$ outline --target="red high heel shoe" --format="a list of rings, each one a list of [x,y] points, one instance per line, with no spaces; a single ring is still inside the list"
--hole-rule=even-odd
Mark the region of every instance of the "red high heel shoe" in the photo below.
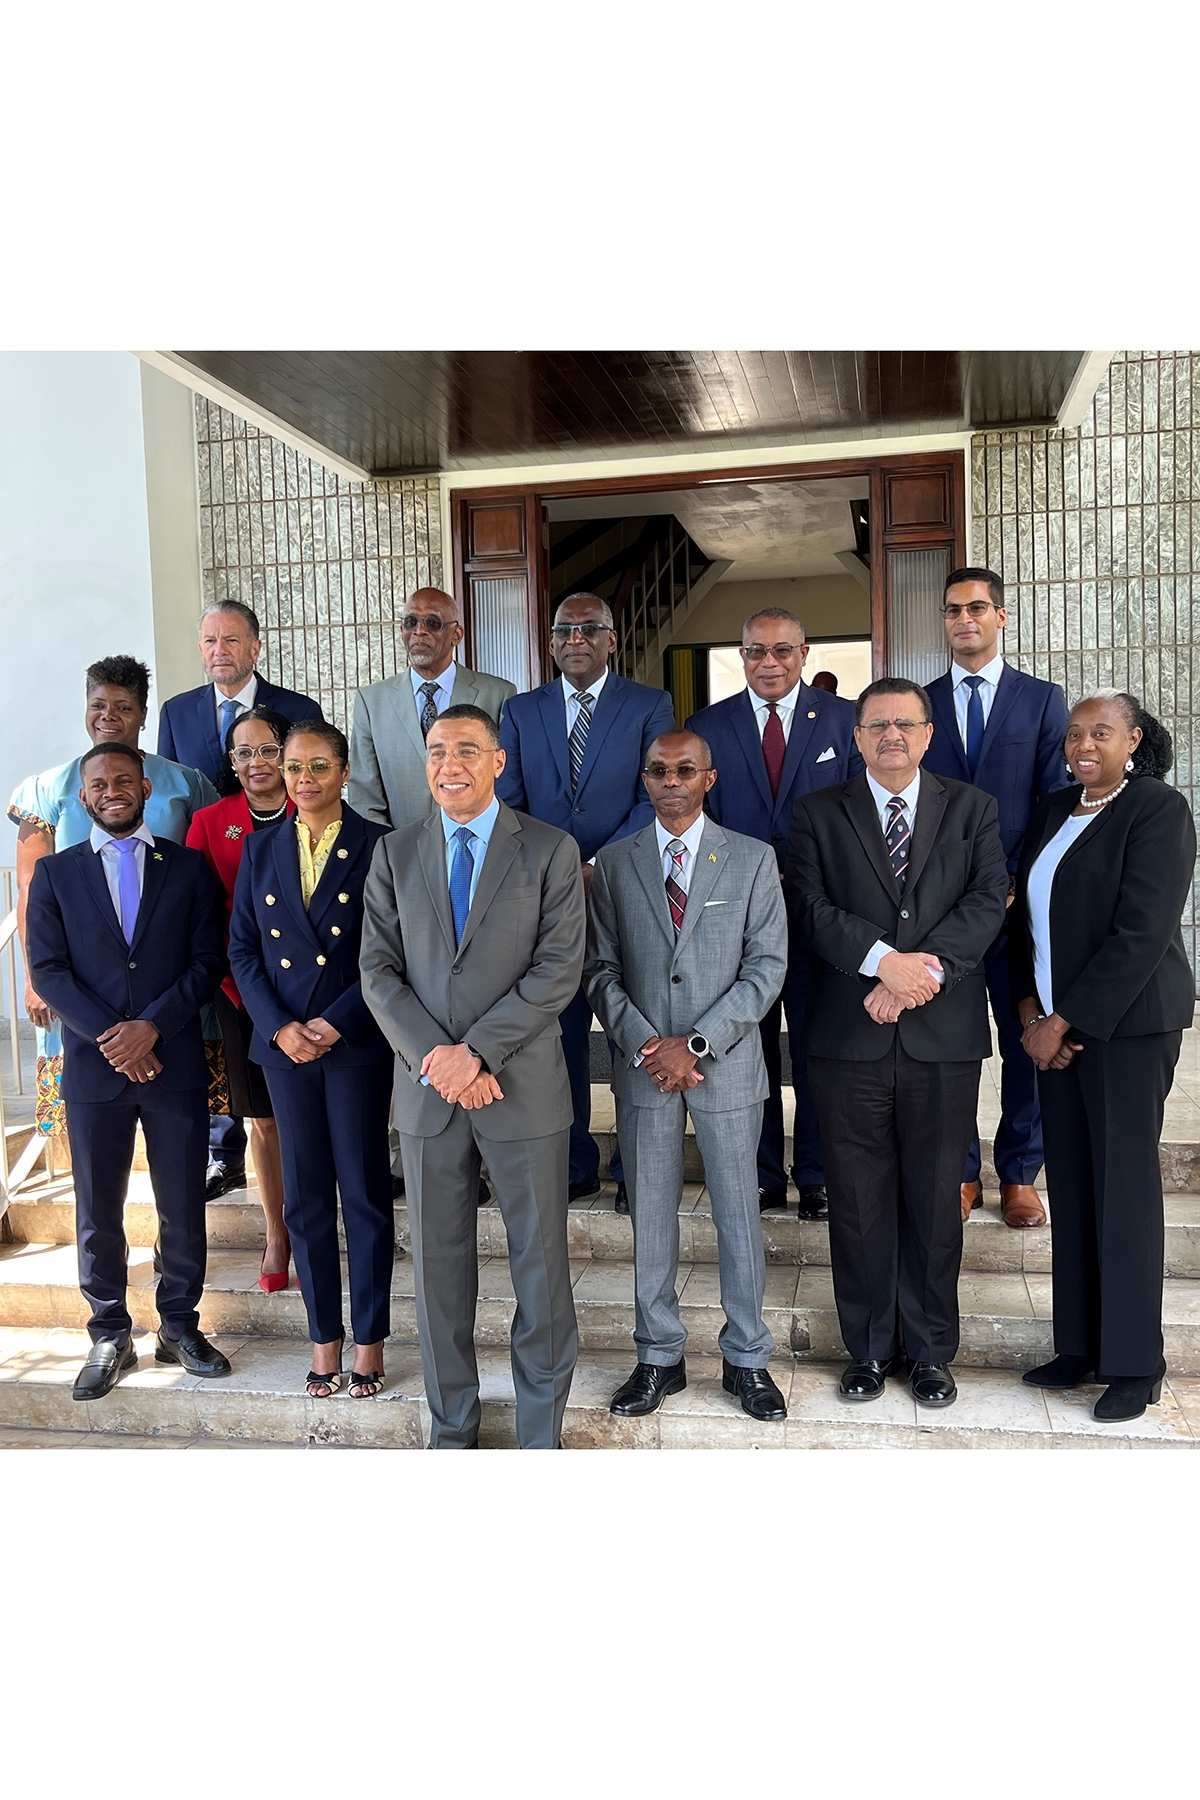
[[[281,1291],[287,1288],[289,1283],[289,1276],[287,1270],[280,1273],[270,1273],[263,1271],[260,1261],[260,1274],[258,1284],[261,1290],[269,1294]],[[261,1260],[265,1261],[265,1249]]]

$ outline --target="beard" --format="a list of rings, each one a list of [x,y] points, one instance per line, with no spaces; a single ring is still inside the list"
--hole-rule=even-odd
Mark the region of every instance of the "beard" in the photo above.
[[[84,800],[84,808],[93,823],[110,835],[128,835],[136,830],[143,823],[145,804],[144,800],[139,804],[135,813],[128,822],[117,827],[114,832],[114,827],[92,808],[88,802]]]

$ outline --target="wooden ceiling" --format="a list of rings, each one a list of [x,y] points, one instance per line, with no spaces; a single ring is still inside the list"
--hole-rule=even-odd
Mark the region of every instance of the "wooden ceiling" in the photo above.
[[[928,351],[363,352],[181,351],[172,360],[198,371],[345,461],[374,475],[460,470],[528,463],[556,463],[682,451],[766,448],[776,444],[876,438],[1053,422],[1084,352]]]

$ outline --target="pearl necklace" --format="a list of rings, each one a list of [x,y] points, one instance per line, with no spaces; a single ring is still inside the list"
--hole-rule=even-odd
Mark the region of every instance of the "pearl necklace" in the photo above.
[[[1092,812],[1112,803],[1128,786],[1128,777],[1126,777],[1116,788],[1106,795],[1096,800],[1081,798],[1078,803],[1081,809]]]
[[[254,823],[258,825],[276,822],[282,818],[286,811],[287,802],[286,799],[275,812],[269,814],[255,811],[251,806],[250,811]]]

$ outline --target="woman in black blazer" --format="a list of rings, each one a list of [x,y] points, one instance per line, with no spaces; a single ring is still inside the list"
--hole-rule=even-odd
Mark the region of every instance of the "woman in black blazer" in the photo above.
[[[1026,1384],[1063,1389],[1093,1378],[1110,1384],[1093,1408],[1096,1419],[1131,1420],[1159,1399],[1165,1368],[1161,1322],[1164,1233],[1158,1141],[1184,1029],[1192,1024],[1196,990],[1179,928],[1196,860],[1196,832],[1187,800],[1163,781],[1173,759],[1170,734],[1130,695],[1109,691],[1078,702],[1070,715],[1064,753],[1077,783],[1041,803],[1026,836],[1009,926],[1011,982],[1025,1048],[1038,1067],[1053,1245],[1054,1361],[1024,1373]]]
[[[228,959],[254,1027],[249,1056],[264,1069],[279,1129],[284,1185],[284,1212],[314,1348],[306,1389],[311,1398],[327,1398],[340,1388],[344,1332],[337,1213],[340,1192],[356,1352],[348,1391],[352,1398],[370,1397],[383,1386],[383,1342],[388,1334],[394,1247],[394,1222],[388,1132],[393,1066],[391,1049],[362,998],[359,974],[363,887],[376,843],[387,828],[362,818],[340,799],[349,768],[344,734],[321,720],[292,726],[284,747],[283,775],[296,818],[272,831],[247,837],[234,891]]]

